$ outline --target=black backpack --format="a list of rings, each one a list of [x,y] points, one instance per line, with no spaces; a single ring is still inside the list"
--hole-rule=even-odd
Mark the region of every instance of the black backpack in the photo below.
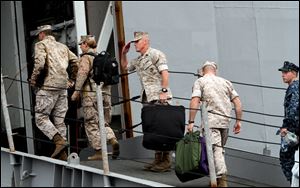
[[[102,51],[102,52],[98,54],[90,53],[85,53],[81,55],[83,55],[87,54],[95,57],[93,61],[93,74],[92,79],[99,85],[101,81],[102,83],[103,81],[104,85],[114,85],[119,83],[119,67],[115,57],[111,57],[111,56],[108,52],[104,51]]]

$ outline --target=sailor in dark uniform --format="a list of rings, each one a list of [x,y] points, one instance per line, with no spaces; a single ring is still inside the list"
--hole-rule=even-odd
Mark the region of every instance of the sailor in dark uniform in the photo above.
[[[282,138],[288,135],[294,135],[298,141],[298,143],[294,141],[288,142],[285,147],[281,147],[280,152],[280,162],[283,172],[287,179],[287,180],[291,182],[292,174],[292,169],[294,165],[295,161],[294,155],[299,146],[299,80],[297,79],[299,70],[299,67],[292,63],[285,60],[283,67],[278,70],[282,72],[282,77],[283,81],[289,85],[286,91],[284,102],[284,118],[282,127],[280,129],[280,133]]]

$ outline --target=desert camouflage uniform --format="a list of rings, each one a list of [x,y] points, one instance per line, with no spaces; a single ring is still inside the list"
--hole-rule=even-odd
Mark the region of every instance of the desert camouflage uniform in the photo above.
[[[67,69],[70,61],[72,75],[71,78],[75,79],[78,67],[77,66],[78,59],[76,55],[69,50],[67,46],[61,43],[57,42],[53,36],[46,36],[45,39],[35,44],[35,61],[33,73],[32,72],[31,80],[36,81],[39,75],[44,68],[47,67],[47,74],[45,78],[44,85],[39,90],[36,94],[36,102],[35,111],[36,125],[48,138],[52,140],[53,136],[58,132],[66,141],[66,127],[64,123],[64,119],[68,108],[67,92],[67,88],[68,76]],[[53,115],[53,123],[49,120],[49,114]]]
[[[164,70],[168,70],[167,61],[165,54],[158,50],[151,48],[149,48],[145,54],[138,57],[130,62],[127,67],[129,72],[130,71],[134,71],[136,70],[138,75],[139,75],[142,87],[141,97],[142,95],[143,97],[142,101],[147,101],[147,102],[159,100],[159,95],[161,91],[161,84],[162,78],[160,74],[160,72]],[[168,99],[172,98],[171,90],[168,87]],[[142,94],[145,92],[145,95]]]
[[[154,102],[157,104],[159,100],[159,96],[162,88],[161,87],[162,77],[160,72],[164,70],[168,70],[167,61],[165,54],[158,50],[157,49],[149,48],[145,54],[141,55],[135,59],[130,62],[127,67],[128,71],[134,71],[136,70],[138,75],[139,75],[142,88],[141,95],[142,102]],[[155,151],[155,155],[164,155],[169,156],[171,151]],[[170,105],[172,96],[170,88],[168,88],[167,101]],[[150,104],[143,104],[144,106]],[[157,165],[161,165],[161,163]]]
[[[86,134],[91,145],[95,150],[101,149],[101,135],[99,125],[99,120],[97,104],[96,93],[96,84],[91,77],[92,77],[92,72],[93,62],[94,56],[90,55],[83,55],[80,60],[79,64],[79,68],[76,81],[75,90],[82,90],[82,103],[84,115],[84,121]],[[108,141],[109,139],[116,138],[113,130],[109,126],[111,119],[111,86],[102,86],[103,96],[103,101],[104,111],[105,125],[107,137]],[[94,49],[89,49],[87,53],[91,52],[94,53]],[[89,92],[93,90],[95,92]],[[104,95],[108,93],[110,95]]]
[[[284,101],[284,110],[285,114],[283,122],[282,128],[287,128],[287,130],[294,133],[299,137],[299,80],[297,80],[292,82],[287,89]],[[298,148],[297,144],[296,146],[289,146],[285,152],[284,152],[280,150],[280,161],[282,168],[283,172],[285,175],[288,181],[291,181],[292,175],[292,169],[295,163],[294,160],[295,152]]]
[[[232,83],[220,77],[212,75],[205,75],[194,82],[192,97],[200,97],[201,101],[207,101],[208,119],[208,124],[211,131],[211,136],[213,147],[213,153],[215,162],[216,174],[218,176],[227,173],[226,162],[225,164],[224,153],[225,151],[223,147],[226,143],[228,136],[228,132],[230,120],[231,113],[232,109],[231,102],[234,98],[239,96],[234,89]],[[210,113],[209,111],[214,112]]]

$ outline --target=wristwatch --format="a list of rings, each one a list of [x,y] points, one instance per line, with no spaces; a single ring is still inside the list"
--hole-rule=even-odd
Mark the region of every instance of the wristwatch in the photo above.
[[[187,122],[190,124],[195,122],[191,120],[190,120]]]
[[[167,88],[163,88],[160,90],[164,93],[168,92],[168,89]]]

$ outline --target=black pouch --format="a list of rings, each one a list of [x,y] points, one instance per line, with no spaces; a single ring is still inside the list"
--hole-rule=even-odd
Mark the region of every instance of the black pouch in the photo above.
[[[48,73],[48,68],[46,63],[45,66],[41,71],[36,80],[36,86],[40,88],[41,87],[44,85],[45,79]]]

